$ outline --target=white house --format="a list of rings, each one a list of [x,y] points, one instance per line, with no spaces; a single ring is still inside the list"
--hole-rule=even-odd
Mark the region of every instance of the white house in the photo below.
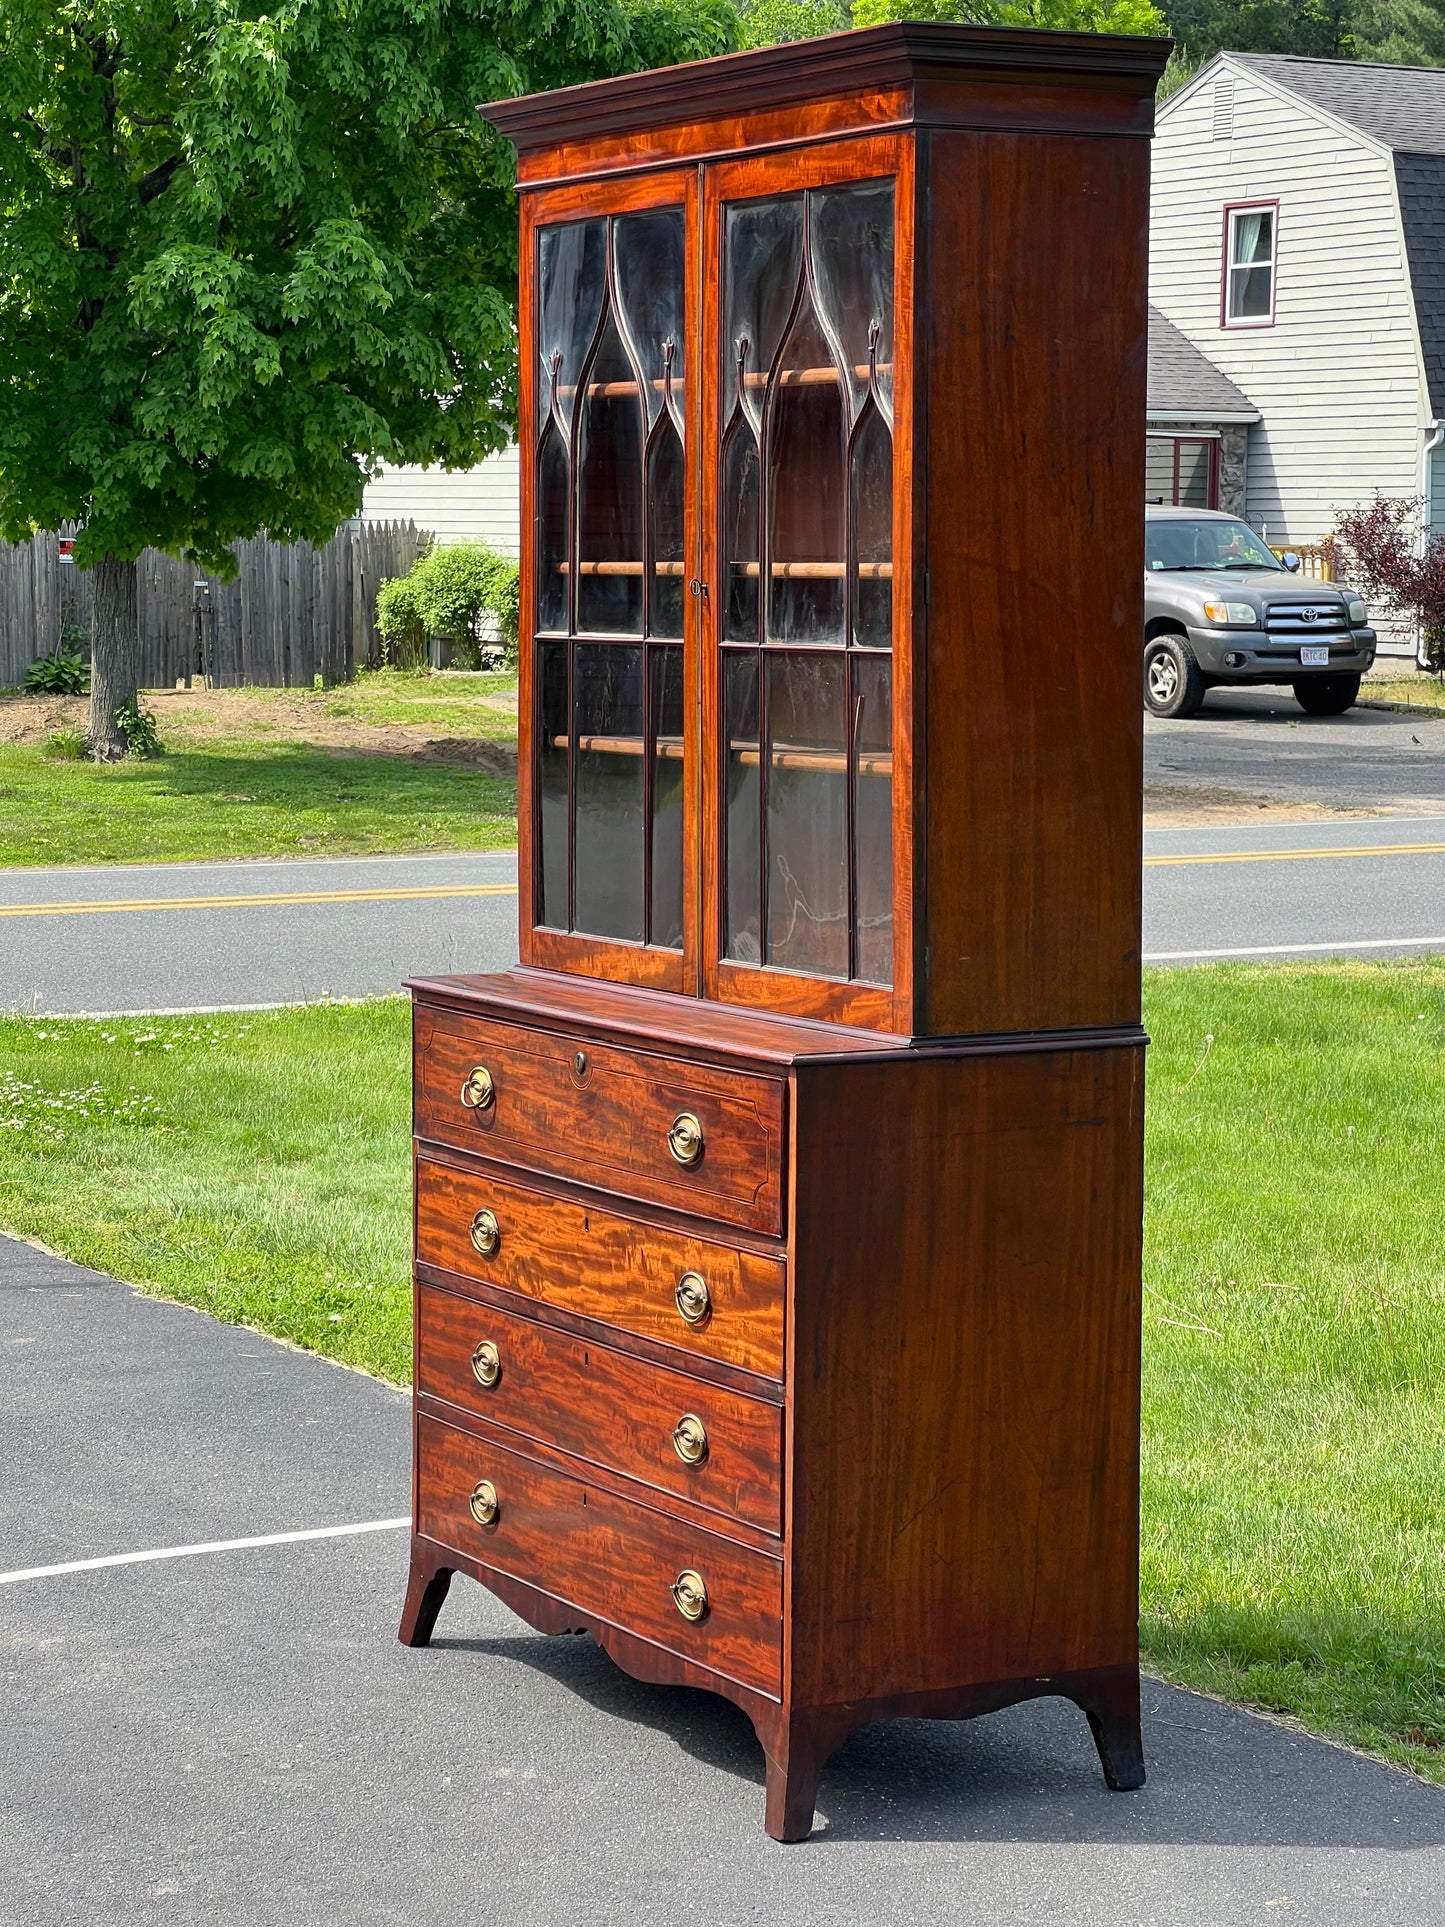
[[[512,447],[469,470],[448,471],[441,468],[401,467],[387,469],[365,489],[361,518],[364,522],[413,521],[445,544],[467,539],[482,539],[501,552],[515,557],[519,550],[519,487],[518,450]]]
[[[1274,546],[1316,544],[1330,531],[1337,510],[1384,492],[1428,497],[1433,528],[1445,526],[1445,70],[1227,53],[1217,56],[1160,109],[1154,148],[1149,302],[1243,395],[1259,419],[1246,429],[1243,512]]]

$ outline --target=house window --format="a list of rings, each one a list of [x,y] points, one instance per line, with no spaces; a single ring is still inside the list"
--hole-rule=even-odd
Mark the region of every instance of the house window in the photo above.
[[[1211,509],[1218,507],[1218,441],[1211,437],[1149,436],[1146,445],[1146,503]]]
[[[1274,321],[1274,283],[1277,204],[1269,204],[1227,207],[1225,213],[1225,271],[1222,324],[1226,326],[1267,326]]]

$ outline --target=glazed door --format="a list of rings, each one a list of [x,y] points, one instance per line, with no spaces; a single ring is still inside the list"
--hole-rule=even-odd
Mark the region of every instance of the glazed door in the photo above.
[[[704,367],[705,468],[703,625],[707,993],[729,1000],[892,1028],[910,1028],[910,557],[908,339],[912,223],[911,147],[887,138],[710,169],[705,206],[705,256],[712,265]]]
[[[697,575],[697,199],[694,173],[524,198],[521,293],[521,443],[525,465],[520,698],[521,765],[531,792],[518,798],[521,874],[532,881],[520,907],[523,962],[675,990],[697,989],[697,595],[688,592]]]

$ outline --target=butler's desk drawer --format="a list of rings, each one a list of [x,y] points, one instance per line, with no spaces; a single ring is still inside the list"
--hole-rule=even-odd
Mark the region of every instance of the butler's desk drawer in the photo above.
[[[595,1488],[483,1436],[460,1431],[422,1413],[417,1424],[418,1531],[429,1538],[726,1676],[775,1696],[781,1691],[782,1561]]]
[[[556,1329],[422,1284],[418,1287],[416,1389],[577,1457],[602,1464],[657,1489],[780,1534],[782,1408]]]
[[[694,1357],[730,1364],[771,1379],[783,1376],[784,1266],[780,1260],[620,1215],[612,1210],[559,1197],[474,1169],[460,1170],[421,1155],[416,1161],[416,1251],[419,1264],[435,1266],[680,1349]]]
[[[463,1148],[537,1171],[774,1234],[783,1226],[786,1087],[782,1080],[590,1042],[584,1034],[535,1029],[433,1008],[417,1008],[414,1055],[414,1129],[417,1137]]]

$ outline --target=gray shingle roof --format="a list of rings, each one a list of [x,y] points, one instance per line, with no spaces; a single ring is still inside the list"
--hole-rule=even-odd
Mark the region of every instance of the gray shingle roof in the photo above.
[[[1445,419],[1445,155],[1396,151],[1394,159],[1403,230],[1432,415]]]
[[[1229,58],[1292,91],[1394,149],[1423,154],[1445,155],[1445,69],[1312,59],[1294,56],[1234,53]]]
[[[1246,396],[1175,327],[1151,305],[1148,311],[1147,403],[1149,416],[1184,415],[1202,420],[1244,416],[1253,421],[1259,417]]]

